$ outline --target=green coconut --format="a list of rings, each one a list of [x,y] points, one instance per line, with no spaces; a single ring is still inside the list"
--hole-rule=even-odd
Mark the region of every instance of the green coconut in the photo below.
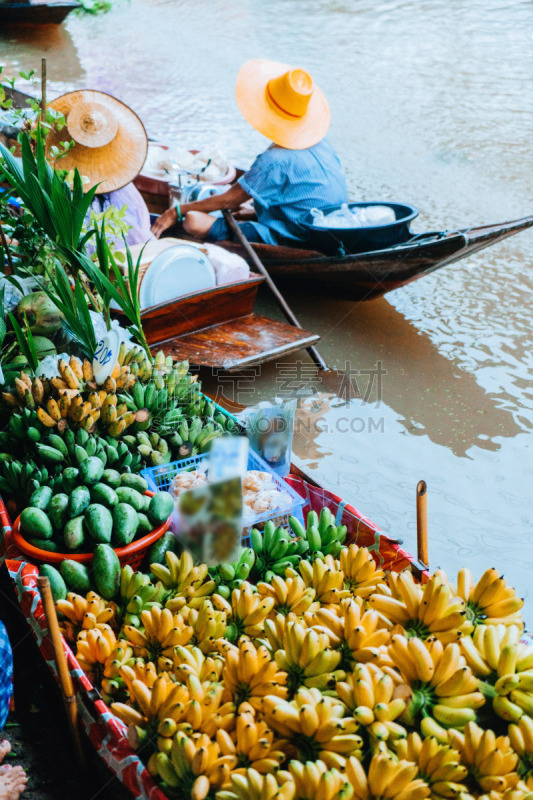
[[[20,322],[23,323],[25,317],[33,334],[48,336],[61,329],[63,316],[57,307],[44,291],[38,291],[24,296],[20,301],[17,308],[17,316]]]
[[[38,359],[41,360],[48,356],[52,356],[58,354],[55,346],[51,340],[43,336],[34,335],[33,339]]]

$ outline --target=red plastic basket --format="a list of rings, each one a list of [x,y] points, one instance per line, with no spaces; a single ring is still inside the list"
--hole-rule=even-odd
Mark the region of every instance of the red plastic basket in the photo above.
[[[63,560],[68,559],[88,565],[93,562],[93,553],[60,553],[43,550],[32,545],[24,539],[20,530],[20,514],[13,523],[12,530],[13,543],[20,552],[30,560],[52,564],[60,564]],[[122,566],[129,564],[134,570],[139,568],[145,555],[152,544],[160,538],[168,529],[171,520],[172,514],[167,521],[143,537],[123,547],[114,548]],[[146,491],[147,496],[153,496],[154,492]]]

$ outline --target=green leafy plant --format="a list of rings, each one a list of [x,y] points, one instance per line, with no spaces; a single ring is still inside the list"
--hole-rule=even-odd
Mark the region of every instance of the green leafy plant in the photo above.
[[[0,175],[6,179],[21,198],[25,206],[35,217],[46,234],[69,260],[73,269],[77,269],[76,251],[82,251],[86,240],[92,235],[92,231],[82,234],[84,221],[95,194],[97,186],[84,193],[82,179],[78,169],[74,170],[72,189],[68,184],[65,171],[53,169],[46,158],[43,130],[37,125],[39,133],[36,139],[34,154],[29,136],[25,131],[19,135],[22,152],[22,167],[7,148],[0,143]]]
[[[14,315],[9,312],[9,318],[13,328],[21,353],[25,358],[31,370],[34,372],[37,368],[40,359],[37,354],[32,332],[27,324],[24,331],[23,331]]]
[[[66,120],[63,114],[49,107],[48,106],[42,119],[41,102],[34,97],[27,97],[25,107],[21,108],[15,106],[10,92],[15,89],[15,83],[19,77],[30,83],[31,89],[36,96],[38,91],[38,83],[35,70],[25,71],[20,71],[17,76],[10,78],[3,74],[3,67],[0,65],[0,109],[9,112],[9,120],[13,126],[26,132],[31,139],[37,139],[38,131],[35,122],[39,117],[41,126],[47,131],[54,129],[60,131],[66,126]],[[75,142],[61,142],[61,148],[51,147],[51,154],[54,158],[58,158],[74,146]]]
[[[63,314],[62,325],[66,332],[77,344],[87,358],[92,359],[97,346],[96,336],[88,305],[86,294],[80,281],[76,279],[73,291],[65,269],[58,263],[49,283],[41,282],[41,288],[51,299]]]
[[[0,245],[0,265],[6,260],[12,273],[22,277],[38,275],[45,276],[54,268],[55,260],[59,254],[54,244],[44,232],[38,222],[32,214],[24,209],[17,210],[10,205],[10,192],[0,193],[0,234],[4,232],[5,238]]]
[[[86,257],[80,264],[88,278],[92,281],[103,300],[104,308],[109,309],[110,301],[114,300],[127,317],[130,323],[128,329],[135,338],[144,349],[149,359],[152,360],[150,349],[145,337],[142,324],[140,303],[138,295],[139,281],[139,273],[142,256],[142,250],[135,265],[130,251],[125,242],[125,246],[127,269],[127,282],[122,274],[122,270],[106,240],[105,219],[100,229],[96,228],[96,249],[100,270]],[[107,321],[109,328],[109,317]]]

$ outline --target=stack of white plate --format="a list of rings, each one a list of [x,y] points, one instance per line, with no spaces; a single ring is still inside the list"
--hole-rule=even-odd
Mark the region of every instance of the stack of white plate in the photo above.
[[[181,244],[167,248],[156,256],[146,271],[139,290],[139,300],[142,309],[167,302],[187,294],[215,287],[216,283],[215,271],[208,257],[194,245]]]

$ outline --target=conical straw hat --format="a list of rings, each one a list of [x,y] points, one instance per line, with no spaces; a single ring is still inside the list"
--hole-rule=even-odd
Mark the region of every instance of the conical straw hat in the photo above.
[[[258,59],[247,62],[238,73],[236,84],[236,98],[237,104],[246,121],[257,130],[276,144],[288,149],[305,149],[319,142],[327,133],[330,122],[330,112],[328,103],[324,95],[314,82],[310,74],[301,68],[295,68],[283,63]]]
[[[66,129],[51,132],[46,140],[47,153],[54,144],[60,149],[61,143],[71,138],[76,145],[56,163],[59,168],[69,170],[77,167],[81,175],[89,178],[84,187],[86,191],[98,183],[98,193],[106,193],[119,189],[133,180],[139,173],[146,159],[148,144],[147,136],[141,120],[130,108],[112,96],[102,92],[90,90],[82,90],[64,94],[49,104],[49,108],[61,113],[66,118]]]

